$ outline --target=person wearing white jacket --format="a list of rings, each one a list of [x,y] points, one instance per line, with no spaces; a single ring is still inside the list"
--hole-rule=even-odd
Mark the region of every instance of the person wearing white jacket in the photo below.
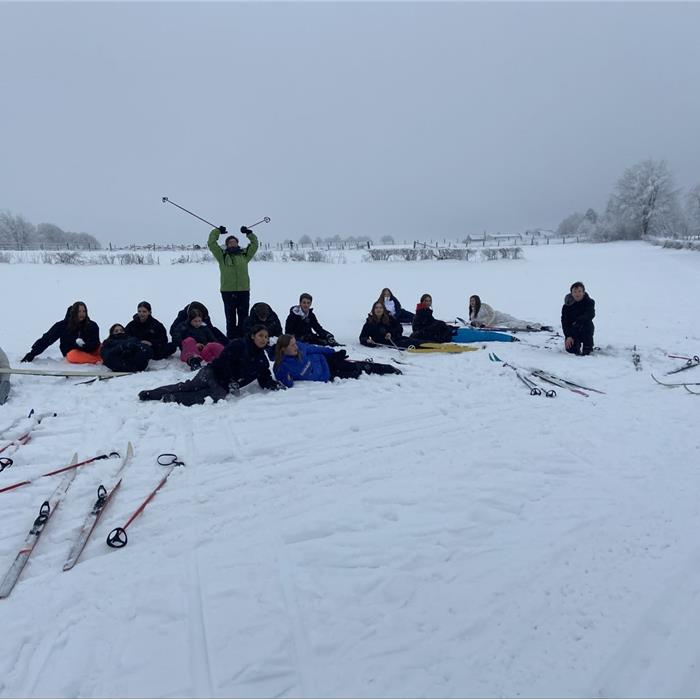
[[[469,321],[471,326],[481,328],[494,328],[511,330],[530,331],[549,331],[554,330],[549,326],[545,326],[539,323],[522,320],[500,311],[496,310],[488,304],[483,303],[478,295],[472,295],[469,300]]]

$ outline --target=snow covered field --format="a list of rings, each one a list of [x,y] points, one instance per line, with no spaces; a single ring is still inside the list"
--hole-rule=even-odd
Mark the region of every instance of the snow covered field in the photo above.
[[[372,302],[385,285],[411,310],[422,292],[432,293],[436,318],[464,317],[469,293],[512,315],[557,326],[564,294],[573,280],[582,279],[597,305],[596,342],[605,354],[577,359],[560,350],[501,343],[462,355],[408,355],[403,376],[371,377],[328,384],[300,383],[287,392],[244,391],[240,398],[193,408],[137,402],[137,391],[189,376],[185,366],[173,360],[156,363],[148,373],[79,387],[66,378],[14,377],[11,398],[0,410],[0,430],[31,409],[56,411],[13,456],[15,464],[0,475],[0,487],[60,467],[77,450],[81,458],[134,443],[135,457],[76,568],[64,574],[60,567],[100,483],[109,484],[118,460],[100,461],[80,470],[9,599],[0,601],[0,697],[331,697],[608,696],[693,697],[700,695],[700,654],[696,643],[700,601],[700,439],[697,428],[700,400],[683,390],[660,387],[649,378],[681,365],[664,353],[699,354],[700,254],[632,243],[524,248],[525,260],[486,263],[254,264],[252,301],[267,300],[283,319],[301,291],[310,291],[321,323],[347,344],[351,357],[388,360],[392,352],[361,348],[356,338]],[[0,294],[5,303],[0,340],[13,365],[76,298],[85,301],[104,338],[111,323],[129,321],[138,301],[147,298],[166,327],[184,304],[199,298],[224,327],[216,266],[72,267],[22,264],[0,266]],[[54,479],[44,479],[0,496],[0,576],[10,565],[41,505],[55,487]],[[585,397],[559,389],[557,398],[531,397],[510,370],[488,360],[489,349],[515,364],[542,368],[607,392]],[[125,550],[107,549],[106,532],[125,521],[164,473],[154,460],[160,452],[176,452],[185,462],[131,527]],[[54,368],[61,359],[57,344],[32,364]],[[644,372],[634,371],[631,345],[639,348]],[[676,376],[700,382],[700,367]]]

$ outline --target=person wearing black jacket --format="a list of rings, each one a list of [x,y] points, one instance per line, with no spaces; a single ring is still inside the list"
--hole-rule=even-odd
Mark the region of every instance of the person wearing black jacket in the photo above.
[[[252,307],[248,316],[243,323],[243,328],[244,336],[249,335],[253,326],[258,325],[264,326],[268,331],[270,338],[277,338],[283,334],[281,323],[278,316],[267,303],[261,302],[257,302]],[[266,349],[269,360],[274,360],[275,347],[274,343],[271,339]]]
[[[125,328],[126,333],[146,344],[151,346],[154,360],[164,359],[172,355],[177,348],[177,344],[168,340],[166,330],[162,323],[153,317],[150,302],[143,301],[138,304],[137,312]]]
[[[164,386],[151,390],[146,390],[139,393],[139,400],[159,400],[189,406],[203,403],[208,396],[216,402],[226,397],[230,391],[236,395],[240,388],[256,380],[261,388],[269,390],[277,390],[286,388],[272,377],[265,349],[269,339],[268,331],[262,326],[253,326],[250,334],[240,339],[233,340],[216,359],[200,370],[194,378],[177,384]]]
[[[402,337],[403,331],[401,323],[394,317],[388,314],[383,302],[377,300],[373,305],[371,313],[367,317],[360,334],[360,344],[367,346],[384,345],[404,347],[409,341]]]
[[[179,311],[169,330],[173,341],[179,347],[183,339],[178,334],[179,330],[182,326],[182,324],[188,321],[188,314],[191,308],[198,308],[201,312],[203,321],[206,326],[210,327],[214,335],[217,342],[225,346],[228,341],[227,336],[214,326],[210,318],[207,307],[202,303],[197,301],[193,301],[185,307]]]
[[[589,297],[582,282],[576,282],[570,286],[570,293],[566,295],[562,309],[561,320],[563,332],[565,339],[565,350],[570,353],[578,355],[588,355],[592,352],[594,345],[594,328],[593,319],[595,315],[595,301]]]
[[[378,301],[383,303],[389,316],[394,318],[401,323],[412,323],[414,318],[414,314],[407,310],[403,309],[398,299],[393,294],[389,288],[384,288],[380,294]]]
[[[100,349],[99,326],[89,318],[87,308],[84,302],[76,301],[68,308],[64,319],[55,323],[41,338],[34,342],[30,351],[22,358],[21,362],[31,362],[37,356],[58,340],[60,340],[60,351],[67,361],[73,363],[87,363],[94,364],[100,362]]]
[[[111,325],[109,332],[109,337],[103,342],[100,350],[103,362],[110,370],[118,372],[137,372],[144,371],[153,355],[153,350],[151,346],[126,333],[125,328],[119,323]]]
[[[414,319],[412,325],[412,331],[411,338],[420,340],[440,343],[445,342],[450,342],[456,330],[445,322],[434,318],[432,308],[432,298],[430,294],[423,294],[420,299],[420,303],[417,305]]]
[[[332,334],[321,326],[311,307],[312,297],[309,293],[302,293],[299,298],[299,304],[291,307],[285,325],[285,334],[295,335],[296,339],[308,344],[323,345],[334,347],[339,346]]]

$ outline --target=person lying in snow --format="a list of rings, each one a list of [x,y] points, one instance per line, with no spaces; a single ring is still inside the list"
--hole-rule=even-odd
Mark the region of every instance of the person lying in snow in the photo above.
[[[570,286],[570,293],[565,296],[564,304],[562,308],[561,319],[563,333],[565,337],[565,350],[570,353],[578,355],[588,355],[592,352],[594,345],[594,328],[593,319],[595,315],[595,301],[589,297],[582,282],[576,282]]]
[[[119,323],[110,326],[109,336],[102,344],[100,351],[103,364],[113,371],[120,372],[137,372],[144,371],[153,355],[153,350],[151,346],[126,333],[125,328]]]
[[[478,295],[472,295],[469,300],[469,320],[471,326],[479,328],[495,327],[500,329],[530,331],[553,331],[552,327],[533,322],[521,320],[502,312],[496,310],[488,304],[482,302]]]
[[[87,308],[84,302],[76,301],[68,308],[64,319],[55,323],[43,336],[34,342],[30,351],[22,358],[20,362],[30,362],[58,340],[60,340],[60,351],[69,363],[79,363],[95,364],[101,362],[100,351],[99,326],[89,318]]]
[[[413,332],[409,338],[430,342],[442,343],[447,342],[463,343],[480,342],[511,342],[518,339],[513,336],[488,330],[468,328],[456,328],[443,321],[434,319],[432,309],[432,297],[428,293],[421,296],[421,301],[417,306],[413,326]]]
[[[195,307],[191,307],[188,313],[188,321],[180,326],[177,331],[177,335],[181,339],[180,344],[181,350],[180,359],[188,364],[193,371],[200,368],[203,361],[210,362],[221,354],[224,348],[222,344],[218,342],[211,328],[204,324],[201,311]]]
[[[261,326],[254,326],[249,335],[232,341],[226,346],[221,354],[209,364],[201,369],[192,379],[172,385],[162,386],[152,390],[145,390],[138,393],[141,401],[154,400],[176,403],[187,406],[204,403],[206,398],[210,397],[216,402],[226,397],[230,391],[237,395],[239,388],[257,380],[261,388],[269,390],[285,389],[285,387],[273,379],[265,351],[269,338],[267,330]]]
[[[177,344],[168,340],[166,330],[162,323],[152,316],[151,304],[145,300],[138,304],[137,312],[125,328],[126,333],[146,344],[151,346],[154,360],[164,359],[172,355],[177,348]]]
[[[289,314],[286,320],[285,327],[285,333],[294,335],[297,340],[310,344],[321,345],[327,345],[335,348],[339,345],[332,334],[321,326],[316,317],[311,307],[312,301],[312,296],[307,293],[302,293],[299,298],[299,304],[290,308]]]
[[[328,382],[337,377],[344,379],[358,379],[363,372],[370,374],[402,374],[400,370],[390,365],[365,361],[349,361],[345,350],[335,351],[329,347],[312,345],[297,341],[293,335],[285,334],[278,338],[275,350],[274,373],[276,378],[287,387],[292,387],[295,381],[313,381]]]

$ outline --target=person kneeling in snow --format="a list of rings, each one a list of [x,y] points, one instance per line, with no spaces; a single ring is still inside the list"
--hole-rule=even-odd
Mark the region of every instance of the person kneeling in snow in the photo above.
[[[101,353],[103,364],[113,371],[120,372],[137,372],[144,371],[153,355],[153,350],[151,346],[127,334],[124,327],[117,323],[110,327],[109,336],[102,344]]]
[[[370,374],[403,374],[400,370],[390,365],[365,361],[349,361],[345,350],[334,351],[331,347],[319,346],[298,342],[293,335],[285,334],[278,338],[275,351],[274,372],[276,378],[287,387],[292,387],[295,381],[317,381],[324,382],[331,381],[336,377],[358,379],[363,372]]]
[[[299,304],[290,308],[290,311],[285,323],[285,333],[294,335],[298,341],[310,344],[335,347],[339,345],[332,334],[320,325],[311,307],[313,297],[307,293],[302,293],[299,298]]]
[[[229,392],[237,394],[240,387],[248,384],[257,379],[261,388],[271,390],[285,389],[283,385],[274,380],[270,372],[269,363],[264,350],[267,345],[269,337],[267,330],[262,326],[254,326],[248,336],[233,341],[227,345],[221,354],[208,365],[201,369],[191,380],[150,390],[140,391],[139,400],[160,400],[164,402],[172,402],[188,406],[204,403],[206,398],[210,397],[216,402],[226,397]]]
[[[595,315],[595,301],[589,297],[582,282],[575,282],[570,289],[570,293],[566,295],[561,316],[562,327],[565,338],[565,350],[570,353],[578,355],[588,355],[592,352],[594,345],[594,328],[593,319]]]

